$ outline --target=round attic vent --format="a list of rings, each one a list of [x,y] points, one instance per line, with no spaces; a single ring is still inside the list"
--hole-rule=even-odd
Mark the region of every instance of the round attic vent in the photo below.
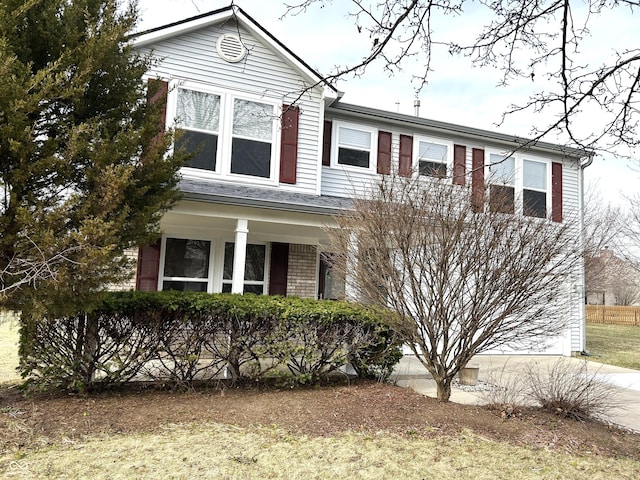
[[[216,48],[221,58],[228,62],[233,63],[239,62],[245,57],[247,50],[237,34],[224,34],[217,40]]]

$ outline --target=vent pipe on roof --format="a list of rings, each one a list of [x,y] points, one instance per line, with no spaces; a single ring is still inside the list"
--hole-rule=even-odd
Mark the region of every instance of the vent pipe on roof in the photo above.
[[[418,117],[419,117],[420,103],[420,101],[417,97],[414,101],[414,108],[415,116]]]

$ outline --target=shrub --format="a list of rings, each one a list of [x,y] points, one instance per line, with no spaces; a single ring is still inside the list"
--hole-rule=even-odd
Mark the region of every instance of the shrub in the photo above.
[[[490,389],[482,391],[487,405],[495,411],[499,412],[502,418],[508,418],[520,415],[521,409],[527,401],[529,394],[529,390],[527,382],[527,377],[521,366],[515,365],[510,365],[508,361],[499,368],[494,370],[490,370],[486,377],[486,382],[490,385]]]
[[[558,415],[579,420],[597,417],[608,412],[612,408],[619,406],[615,390],[599,375],[597,370],[589,373],[586,360],[578,363],[569,359],[561,358],[545,371],[541,371],[539,366],[529,366],[526,371],[527,385],[530,397],[538,403],[541,407]]]
[[[398,341],[383,319],[383,315],[350,303],[252,295],[210,294],[187,292],[112,292],[93,311],[65,317],[30,314],[23,311],[20,350],[22,375],[39,387],[53,386],[74,389],[99,388],[114,383],[125,382],[142,375],[189,388],[196,381],[212,381],[224,373],[234,381],[261,378],[269,372],[285,367],[301,383],[316,382],[319,377],[351,362],[362,376],[386,377],[400,357]]]

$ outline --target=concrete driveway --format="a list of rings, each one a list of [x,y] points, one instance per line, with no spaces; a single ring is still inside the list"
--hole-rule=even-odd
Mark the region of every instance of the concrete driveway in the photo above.
[[[633,431],[640,433],[640,371],[607,365],[581,358],[572,358],[556,356],[500,355],[478,355],[469,363],[479,365],[478,386],[468,387],[455,383],[452,389],[451,401],[459,403],[476,405],[490,403],[491,391],[497,385],[511,385],[522,377],[522,372],[532,366],[543,375],[551,369],[554,364],[560,360],[571,362],[578,369],[582,366],[586,366],[586,373],[607,384],[613,391],[617,406],[608,410],[604,416],[603,420]],[[430,375],[414,356],[406,355],[397,366],[390,380],[401,386],[412,388],[419,393],[436,398],[436,386]]]

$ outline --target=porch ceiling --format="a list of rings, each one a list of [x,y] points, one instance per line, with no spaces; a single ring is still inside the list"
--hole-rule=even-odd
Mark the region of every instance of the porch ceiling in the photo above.
[[[255,215],[219,216],[208,214],[189,213],[177,211],[170,211],[162,218],[161,227],[164,233],[183,236],[188,235],[195,235],[213,238],[233,238],[238,218],[248,218],[249,241],[272,241],[277,242],[311,244],[326,243],[327,239],[321,224],[315,225],[296,224],[289,221],[292,219],[282,218],[280,222],[275,218],[265,218]]]

